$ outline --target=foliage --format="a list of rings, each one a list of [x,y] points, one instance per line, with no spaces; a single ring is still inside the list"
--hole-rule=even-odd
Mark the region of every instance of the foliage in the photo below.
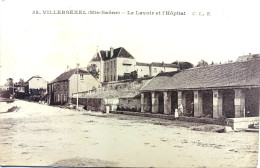
[[[176,61],[171,64],[177,64],[179,66],[180,70],[189,69],[189,68],[193,68],[194,66],[192,63],[188,62],[185,61],[185,62]]]
[[[199,61],[196,67],[201,67],[210,65],[207,63],[209,62],[204,61],[206,60],[202,60],[200,61]]]
[[[12,78],[8,78],[5,84],[5,86],[13,87],[13,83],[14,85],[13,80]]]
[[[99,78],[99,70],[97,70],[97,65],[96,64],[92,64],[87,67],[88,72],[92,74],[95,78]]]
[[[135,71],[133,71],[130,73],[126,73],[123,75],[122,76],[118,75],[118,80],[125,80],[129,79],[134,80],[138,78],[138,73],[135,69]]]

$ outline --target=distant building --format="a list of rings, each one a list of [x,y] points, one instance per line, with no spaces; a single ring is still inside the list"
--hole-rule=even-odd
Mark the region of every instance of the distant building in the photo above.
[[[17,88],[20,93],[25,92],[25,96],[35,101],[39,101],[42,98],[47,94],[47,86],[48,82],[45,79],[38,75],[35,75],[28,79],[25,83],[25,85],[20,86],[16,86],[19,88]]]
[[[28,86],[29,90],[34,90],[38,89],[36,90],[44,89],[46,92],[47,87],[47,83],[49,83],[44,79],[38,75],[34,76],[31,77],[31,78],[26,81],[26,83]]]
[[[111,47],[109,51],[103,51],[105,50],[97,51],[96,53],[89,63],[89,65],[96,65],[97,71],[99,71],[99,76],[98,80],[101,82],[105,82],[116,81],[120,79],[125,75],[127,75],[134,71],[137,71],[138,77],[154,76],[161,72],[176,71],[178,70],[178,66],[175,64],[156,63],[154,62],[150,64],[146,63],[144,63],[136,62],[135,58],[125,49],[121,47],[115,49]]]
[[[253,54],[249,53],[249,55],[246,55],[240,56],[237,58],[237,62],[247,61],[256,59],[260,59],[260,54]]]
[[[101,84],[100,82],[87,71],[79,68],[78,71],[78,76],[77,73],[77,69],[72,69],[65,72],[60,75],[50,83],[48,85],[48,90],[47,103],[50,104],[62,104],[69,103],[71,102],[72,94],[74,93],[87,91],[100,86]]]

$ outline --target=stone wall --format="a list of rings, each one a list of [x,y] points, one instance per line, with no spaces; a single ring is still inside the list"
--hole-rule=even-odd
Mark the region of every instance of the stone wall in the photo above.
[[[137,79],[133,81],[134,80],[122,81],[111,82],[104,84],[103,85],[103,86],[96,88],[96,89],[84,92],[79,92],[79,97],[82,98],[132,98],[137,96],[140,94],[139,91],[143,86],[151,80],[151,78],[147,79]],[[72,95],[74,99],[75,97],[76,99],[76,95],[75,93]]]
[[[141,111],[141,105],[140,98],[121,98],[120,97],[118,106],[117,110],[126,111],[142,112]]]
[[[79,105],[85,106],[84,107],[84,109],[94,111],[99,111],[104,112],[105,110],[105,103],[104,99],[98,98],[79,98],[78,101]],[[72,98],[72,103],[75,104],[76,104],[76,98]]]

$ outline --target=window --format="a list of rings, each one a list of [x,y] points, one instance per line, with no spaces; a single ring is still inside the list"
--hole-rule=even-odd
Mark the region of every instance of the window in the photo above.
[[[154,69],[154,73],[157,73],[157,69],[155,67]]]
[[[107,81],[107,77],[105,75],[105,83]]]
[[[111,74],[111,76],[111,82],[113,79]]]
[[[57,98],[57,102],[61,101],[60,100],[60,96],[59,98],[60,95],[58,93]]]
[[[116,81],[116,76],[114,74],[114,81]]]
[[[116,60],[114,60],[114,66],[116,69]]]
[[[67,102],[67,96],[68,95],[64,94],[64,102]]]
[[[84,75],[82,74],[80,74],[80,80],[84,80]]]

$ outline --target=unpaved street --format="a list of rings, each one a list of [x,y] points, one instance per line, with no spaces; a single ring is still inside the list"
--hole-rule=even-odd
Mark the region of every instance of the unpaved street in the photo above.
[[[17,100],[16,102],[17,106],[21,107],[17,112],[5,113],[0,113],[0,165],[41,166],[126,166],[130,167],[137,166],[144,166],[191,167],[197,167],[201,166],[212,167],[255,167],[257,164],[258,146],[258,133],[238,132],[223,133],[196,131],[191,128],[199,128],[201,124],[189,123],[151,118],[95,113],[95,116],[88,114],[84,111],[77,111]]]

